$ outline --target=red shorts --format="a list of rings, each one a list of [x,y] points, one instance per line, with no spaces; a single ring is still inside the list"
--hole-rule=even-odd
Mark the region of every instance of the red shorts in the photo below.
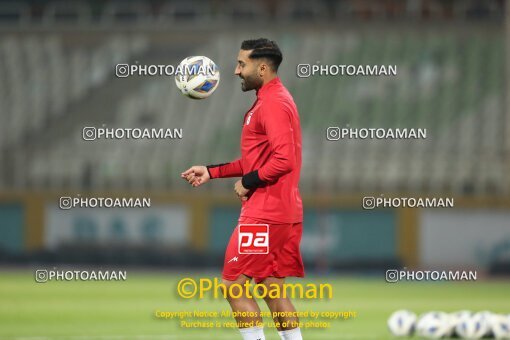
[[[299,248],[302,235],[302,223],[288,224],[274,224],[261,222],[252,218],[242,217],[233,232],[226,250],[222,276],[224,280],[234,281],[242,274],[255,279],[255,283],[259,283],[268,277],[275,277],[282,278],[291,276],[300,277],[304,277],[304,268]],[[260,231],[253,237],[248,237],[243,231]],[[246,225],[256,225],[260,225],[252,229],[247,229]],[[243,232],[240,244],[240,225]],[[264,237],[266,234],[268,236],[266,244]],[[249,248],[250,244],[256,247]]]

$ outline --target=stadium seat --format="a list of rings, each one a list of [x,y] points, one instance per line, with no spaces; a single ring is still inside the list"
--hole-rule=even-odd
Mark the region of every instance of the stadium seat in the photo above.
[[[439,35],[425,31],[418,40],[413,32],[398,33],[388,32],[381,38],[358,33],[308,33],[301,36],[287,32],[274,37],[287,52],[279,74],[295,98],[300,111],[303,136],[306,142],[303,152],[303,190],[342,191],[376,188],[383,190],[447,190],[458,192],[465,190],[486,191],[501,179],[502,171],[477,164],[474,155],[485,154],[496,163],[501,151],[501,108],[503,78],[500,71],[504,58],[500,37],[474,36],[469,45],[469,58],[463,53],[466,41],[455,33]],[[237,51],[244,36],[237,31],[223,35],[208,46],[209,56],[222,67],[221,85],[213,96],[205,101],[190,101],[173,88],[173,79],[165,77],[132,77],[133,90],[122,92],[104,115],[112,126],[182,128],[186,137],[193,133],[194,138],[184,143],[178,140],[168,142],[179,145],[170,154],[162,141],[153,150],[144,146],[144,141],[135,141],[129,148],[113,147],[107,140],[66,146],[83,155],[83,163],[73,163],[66,173],[54,172],[50,160],[60,163],[66,152],[50,150],[27,164],[30,169],[26,183],[57,183],[51,179],[61,175],[65,182],[80,185],[88,166],[93,187],[128,185],[141,188],[164,185],[180,188],[186,187],[172,172],[181,171],[181,164],[217,163],[235,159],[239,154],[239,128],[244,114],[254,100],[254,96],[239,91],[239,79],[232,76]],[[103,91],[115,78],[114,65],[133,61],[133,56],[152,55],[156,48],[144,34],[109,34],[84,49],[64,40],[58,33],[20,39],[9,36],[0,42],[0,69],[4,82],[0,86],[0,109],[7,114],[0,130],[0,145],[8,145],[22,140],[31,131],[44,130],[45,124],[72,112],[72,106],[85,101],[91,94]],[[327,141],[325,137],[327,126],[353,127],[429,128],[427,140],[391,141],[351,140]],[[398,83],[391,77],[318,76],[303,79],[296,76],[296,66],[302,64],[399,64]],[[228,181],[212,184],[208,190],[223,190],[232,184]],[[78,135],[85,124],[81,116],[73,123]],[[183,56],[176,54],[174,59],[163,59],[168,63],[178,63]],[[327,169],[338,168],[337,176]]]

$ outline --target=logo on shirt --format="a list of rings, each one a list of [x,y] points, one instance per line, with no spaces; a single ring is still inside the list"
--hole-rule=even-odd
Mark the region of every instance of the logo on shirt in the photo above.
[[[251,120],[251,118],[254,113],[254,111],[250,111],[252,112],[249,112],[246,122],[246,125],[249,125]]]
[[[239,242],[238,249],[239,254],[269,254],[269,224],[240,224],[238,230],[238,238]]]
[[[237,256],[232,258],[226,263],[237,262],[238,261],[238,257]]]

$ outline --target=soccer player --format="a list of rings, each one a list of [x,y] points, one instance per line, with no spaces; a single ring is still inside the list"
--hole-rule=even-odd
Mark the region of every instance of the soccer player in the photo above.
[[[241,78],[241,87],[244,92],[255,90],[257,98],[251,108],[245,113],[241,136],[241,158],[225,164],[202,166],[193,166],[182,173],[181,177],[186,180],[194,187],[198,187],[211,179],[233,177],[242,177],[234,184],[234,190],[242,204],[238,225],[234,229],[225,253],[223,273],[223,284],[228,288],[235,284],[234,288],[252,281],[265,285],[268,291],[278,285],[282,293],[285,277],[304,277],[304,269],[299,248],[302,234],[303,207],[298,187],[301,165],[301,131],[298,113],[294,100],[277,75],[277,71],[282,59],[282,53],[275,42],[263,38],[243,41],[239,52],[235,74]],[[226,297],[234,312],[248,312],[235,317],[239,325],[247,324],[253,327],[239,327],[243,340],[265,340],[260,310],[255,300],[243,294],[237,299],[238,293]],[[288,340],[302,339],[295,308],[289,298],[265,296],[265,300],[274,318],[281,339]],[[268,224],[268,246],[267,253],[250,253],[240,252],[239,244],[250,244],[250,240],[239,236],[239,227],[244,224]]]

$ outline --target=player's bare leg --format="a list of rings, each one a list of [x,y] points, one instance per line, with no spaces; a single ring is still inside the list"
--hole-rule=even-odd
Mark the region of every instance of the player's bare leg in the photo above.
[[[277,327],[281,339],[286,340],[301,340],[302,338],[299,326],[299,317],[292,315],[287,315],[297,311],[289,298],[271,298],[267,295],[264,299],[270,310],[272,315],[276,315],[273,319]],[[283,285],[285,282],[284,278],[267,277],[264,281],[260,282],[265,285],[268,291],[276,284],[280,287],[280,292],[283,292]]]
[[[244,340],[266,340],[263,331],[262,321],[260,308],[254,299],[246,296],[245,287],[245,283],[250,282],[252,279],[244,275],[240,275],[235,281],[223,280],[227,293],[226,294],[227,300],[231,307],[232,311],[238,313],[235,317],[236,321],[240,327],[239,329]],[[239,312],[247,312],[247,316],[239,315]],[[228,295],[230,290],[234,297]],[[240,294],[239,288],[244,293]],[[233,284],[237,284],[233,288]]]

